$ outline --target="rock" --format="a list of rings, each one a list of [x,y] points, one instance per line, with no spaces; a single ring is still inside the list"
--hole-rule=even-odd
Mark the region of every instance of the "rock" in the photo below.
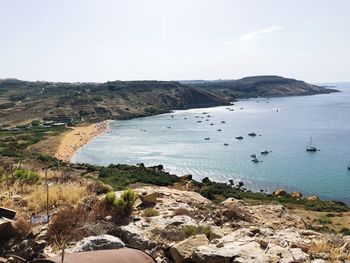
[[[139,249],[144,250],[150,250],[156,247],[157,243],[148,239],[148,238],[144,236],[141,228],[136,226],[132,223],[128,224],[130,225],[123,226],[118,229],[119,235],[122,240],[129,246]]]
[[[145,167],[144,163],[137,163],[136,166],[140,168],[145,168]]]
[[[322,259],[314,259],[316,260],[312,260],[311,263],[327,263],[330,262]]]
[[[305,262],[309,261],[310,256],[306,253],[304,252],[299,248],[291,248],[290,251],[294,260],[294,261],[299,262]]]
[[[273,191],[273,196],[277,197],[286,196],[289,194],[283,189],[280,189],[276,190],[274,193]]]
[[[226,263],[239,262],[243,263],[254,262],[269,262],[265,260],[264,250],[262,250],[257,242],[249,242],[245,243],[237,241],[233,241],[228,243],[219,243],[222,244],[218,246],[216,245],[210,244],[206,246],[201,246],[196,249],[193,253],[192,260],[196,263]]]
[[[207,177],[206,177],[202,179],[202,183],[207,184],[211,183],[211,180]]]
[[[194,219],[189,216],[185,215],[177,215],[172,218],[169,225],[179,226],[180,225],[191,225],[196,226],[197,224],[197,223]]]
[[[192,180],[192,176],[193,175],[190,174],[186,175],[180,176],[181,179],[186,180]]]
[[[295,192],[297,191],[291,193],[291,197],[297,199],[301,199],[303,196],[301,192]]]
[[[74,253],[88,251],[102,250],[109,249],[117,249],[125,247],[125,244],[118,238],[114,236],[103,234],[105,235],[96,236],[92,236],[85,238],[82,240],[76,243],[76,245],[72,248],[68,250],[72,253]]]
[[[308,199],[306,200],[311,201],[318,201],[321,199],[317,196],[310,196],[306,198]]]
[[[191,258],[193,253],[196,248],[203,245],[207,245],[209,241],[208,240],[206,236],[207,235],[201,234],[200,235],[196,235],[191,237],[176,244],[170,248],[170,254],[172,258],[175,263],[182,263],[190,261]]]
[[[330,254],[328,253],[317,253],[313,255],[314,257],[314,258],[318,259],[329,260],[330,258]]]
[[[6,241],[11,238],[16,236],[17,235],[17,231],[12,221],[6,220],[0,218],[0,241]]]
[[[154,192],[154,193],[143,195],[139,195],[139,197],[143,205],[147,206],[151,206],[156,204],[157,202],[157,198],[161,195],[157,192]]]

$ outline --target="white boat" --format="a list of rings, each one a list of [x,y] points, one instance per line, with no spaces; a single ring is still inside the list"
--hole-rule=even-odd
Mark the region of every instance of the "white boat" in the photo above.
[[[318,149],[314,146],[312,146],[312,137],[310,137],[310,142],[306,149],[307,152],[316,152]]]

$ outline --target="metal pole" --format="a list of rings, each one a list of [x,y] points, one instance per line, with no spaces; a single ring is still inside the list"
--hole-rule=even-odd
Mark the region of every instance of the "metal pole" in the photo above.
[[[47,196],[46,201],[47,219],[47,223],[49,223],[49,188],[47,176],[47,170],[45,170],[45,174],[46,188],[46,192]]]

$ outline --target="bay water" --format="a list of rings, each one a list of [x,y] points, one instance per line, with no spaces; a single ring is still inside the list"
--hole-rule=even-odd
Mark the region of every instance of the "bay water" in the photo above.
[[[290,191],[300,191],[305,195],[317,195],[325,199],[343,201],[350,205],[350,170],[346,169],[350,163],[350,83],[334,83],[341,92],[321,95],[273,98],[262,98],[237,101],[233,106],[193,109],[154,116],[121,121],[111,121],[110,132],[98,136],[74,155],[72,161],[102,165],[123,163],[128,164],[143,163],[148,166],[162,164],[167,171],[180,175],[191,174],[196,181],[208,177],[214,181],[227,182],[231,179],[237,182],[242,180],[247,188],[256,191],[262,190],[270,192],[280,188]],[[319,148],[317,152],[305,152],[311,136],[314,147]],[[256,154],[259,163],[252,162],[251,154]],[[256,133],[255,138],[247,135],[252,132]],[[270,153],[264,155],[260,153],[266,150]],[[242,140],[235,139],[242,135]]]

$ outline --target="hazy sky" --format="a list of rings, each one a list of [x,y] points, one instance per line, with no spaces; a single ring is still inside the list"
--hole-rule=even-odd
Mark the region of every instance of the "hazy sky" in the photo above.
[[[350,80],[350,0],[138,0],[0,0],[0,78],[17,78],[27,80],[73,81],[97,81],[139,79],[175,80],[194,79],[233,79],[251,75],[274,74],[311,81],[339,81]]]

